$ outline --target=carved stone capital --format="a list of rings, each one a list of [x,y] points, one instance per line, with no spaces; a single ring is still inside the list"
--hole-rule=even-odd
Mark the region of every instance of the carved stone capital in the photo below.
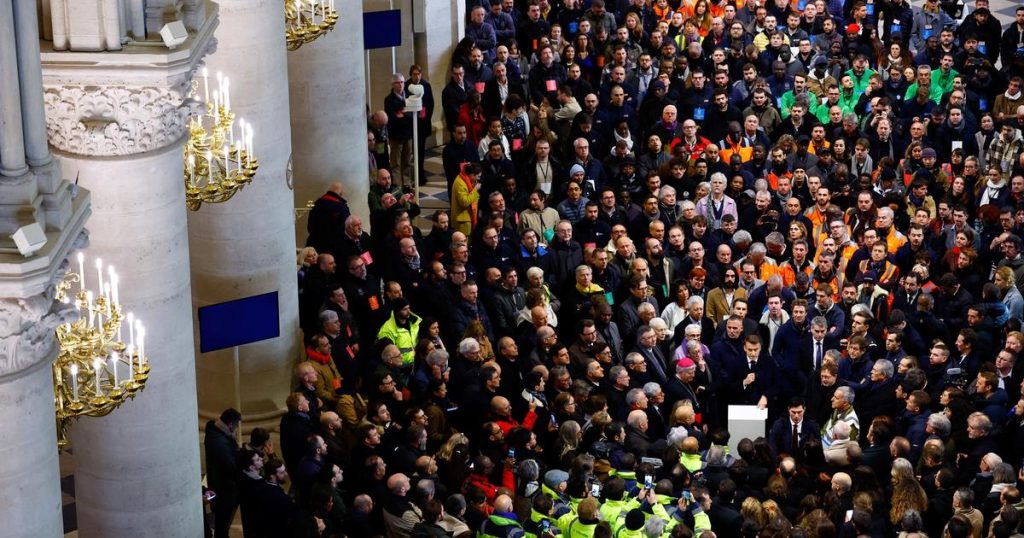
[[[53,360],[56,356],[56,340],[55,327],[74,318],[77,314],[71,306],[53,302],[53,293],[52,288],[43,294],[20,299],[10,298],[0,299],[0,379],[18,374],[35,366],[42,361]]]
[[[86,86],[66,86],[46,89],[45,96],[48,135],[50,143],[60,150],[76,154],[96,156],[121,156],[157,150],[181,138],[185,131],[189,108],[184,105],[184,85],[179,88],[162,87]]]
[[[72,154],[102,157],[126,156],[159,150],[182,139],[187,129],[187,119],[198,104],[190,100],[195,76],[205,57],[216,49],[217,10],[213,9],[193,10],[198,28],[190,31],[187,41],[175,49],[168,49],[161,43],[131,43],[119,52],[55,51],[52,43],[41,42],[45,114],[49,141],[55,149]],[[185,7],[196,8],[193,1]]]

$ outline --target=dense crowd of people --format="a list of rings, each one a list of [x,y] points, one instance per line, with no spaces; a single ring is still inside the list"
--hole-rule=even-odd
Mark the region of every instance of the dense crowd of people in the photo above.
[[[309,216],[309,240],[299,256],[300,322],[307,347],[281,422],[279,453],[259,427],[240,449],[236,441],[241,416],[232,409],[207,426],[206,454],[216,533],[223,537],[239,504],[245,536],[533,537],[898,536],[1021,537],[1024,437],[1022,290],[1024,283],[1024,6],[1005,32],[982,0],[967,8],[955,1],[771,0],[767,3],[702,0],[470,0],[465,31],[438,102],[418,65],[395,77],[383,110],[369,114],[370,212],[366,219],[350,211],[340,182],[317,200]],[[427,178],[410,145],[425,143],[438,104],[447,130],[442,159],[452,210],[423,215],[412,193],[414,177]],[[767,413],[763,437],[737,439],[730,432],[730,405],[756,406]],[[423,86],[423,111],[405,113],[408,85]],[[427,234],[413,223],[418,216],[433,223]]]

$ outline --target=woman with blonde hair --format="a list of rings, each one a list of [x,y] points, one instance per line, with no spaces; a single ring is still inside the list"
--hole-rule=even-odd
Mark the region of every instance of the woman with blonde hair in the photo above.
[[[763,528],[767,521],[766,515],[762,503],[753,497],[747,497],[743,502],[741,506],[740,513],[744,520],[753,522],[759,530]]]
[[[485,362],[495,358],[495,354],[491,343],[481,320],[472,320],[468,325],[462,338],[472,338],[477,341],[480,345],[481,360]]]
[[[309,269],[317,263],[318,254],[315,248],[311,246],[303,247],[298,253],[297,260],[297,273],[299,293],[302,294],[305,277]]]
[[[898,458],[892,463],[891,476],[893,488],[891,499],[890,520],[894,525],[900,522],[906,511],[913,510],[924,513],[928,506],[928,500],[927,495],[915,477],[912,464],[904,458]]]
[[[582,429],[578,422],[574,420],[567,420],[560,425],[552,454],[554,460],[549,462],[551,465],[561,469],[569,469],[572,465],[573,461],[579,452],[579,444],[582,437]]]

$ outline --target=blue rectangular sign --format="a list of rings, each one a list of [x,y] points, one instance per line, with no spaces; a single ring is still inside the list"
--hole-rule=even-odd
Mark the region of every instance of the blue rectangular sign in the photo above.
[[[202,307],[198,309],[200,337],[200,352],[205,353],[273,338],[280,336],[278,291],[268,293]]]
[[[401,28],[401,10],[396,9],[363,13],[364,50],[402,46]]]

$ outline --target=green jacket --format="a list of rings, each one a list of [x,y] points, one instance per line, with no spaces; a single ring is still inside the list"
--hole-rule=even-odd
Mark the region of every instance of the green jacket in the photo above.
[[[396,198],[401,199],[402,195],[401,187],[393,184],[389,190],[383,189],[374,181],[368,192],[368,204],[370,211],[384,209],[381,200],[385,194],[389,193],[395,196]]]
[[[569,538],[592,538],[596,527],[599,521],[597,520],[586,522],[582,520],[574,513],[570,513],[565,515],[558,519],[557,525],[562,534]]]
[[[614,531],[623,524],[625,515],[631,510],[640,506],[640,502],[635,498],[620,500],[606,500],[600,509],[601,519],[610,523]]]
[[[680,462],[688,472],[693,473],[700,471],[703,467],[700,454],[689,454],[683,453],[680,457]]]
[[[550,524],[550,532],[556,536],[561,534],[561,532],[557,526],[557,521],[553,518],[544,515],[531,508],[531,512],[528,520],[523,525],[523,529],[527,538],[537,538],[541,533],[541,522],[547,520]]]
[[[929,89],[929,99],[937,104],[941,103],[942,98],[945,90],[940,84],[939,85],[934,77],[935,70],[933,72],[933,79]],[[904,100],[908,102],[916,99],[918,88],[918,84],[915,82],[909,85],[905,94]]]
[[[792,107],[796,98],[792,89],[782,95],[780,99],[780,114],[783,119],[789,118]],[[818,110],[820,106],[820,99],[808,90],[805,94],[807,98],[808,106],[807,114],[811,114],[818,118]]]
[[[415,357],[415,347],[417,343],[419,326],[422,320],[418,315],[411,314],[408,328],[399,328],[395,319],[394,311],[389,318],[380,329],[377,335],[378,339],[386,338],[399,348],[402,354],[402,359],[403,367],[407,367],[413,365]]]
[[[843,73],[843,76],[848,75],[850,76],[854,83],[854,94],[858,96],[861,94],[865,93],[868,88],[870,77],[876,73],[875,71],[869,68],[865,68],[864,73],[859,77],[857,77],[852,68]]]
[[[492,514],[484,523],[477,534],[477,538],[519,538],[526,535],[521,525],[514,519],[497,514]]]

